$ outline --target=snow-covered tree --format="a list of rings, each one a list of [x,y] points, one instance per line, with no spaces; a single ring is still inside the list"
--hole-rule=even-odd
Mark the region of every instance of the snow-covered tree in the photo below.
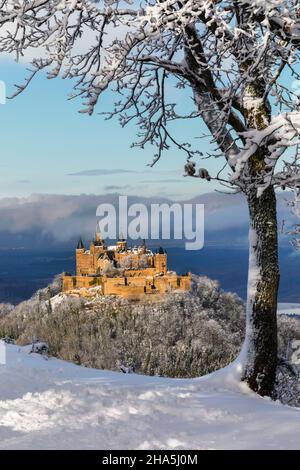
[[[149,142],[157,147],[153,165],[171,145],[180,148],[187,156],[186,173],[190,176],[219,181],[245,194],[249,205],[250,223],[250,255],[247,312],[247,334],[244,349],[244,378],[252,389],[263,395],[271,395],[274,383],[277,363],[276,307],[279,278],[275,187],[295,187],[300,181],[298,148],[300,119],[298,95],[286,82],[299,78],[297,70],[300,35],[299,2],[295,0],[145,0],[137,2],[130,0],[0,0],[0,51],[21,56],[29,48],[37,53],[32,65],[32,72],[22,87],[18,86],[16,95],[24,90],[38,71],[48,69],[49,79],[59,75],[72,79],[74,90],[72,97],[82,97],[84,105],[82,112],[92,114],[102,93],[109,88],[115,89],[116,102],[108,117],[118,115],[122,126],[135,121],[139,127],[139,140],[133,144],[142,148]],[[200,119],[207,127],[217,150],[211,153],[222,163],[218,172],[214,176],[191,160],[201,153],[172,133],[170,123],[180,119]],[[186,100],[185,115],[166,90],[169,85],[182,89],[182,98]],[[191,107],[188,92],[192,94],[193,102]]]
[[[110,260],[106,260],[105,262],[104,260],[103,266],[101,272],[102,274],[106,275],[111,276],[116,273],[116,269],[113,264]]]
[[[300,219],[300,187],[295,187],[293,193],[293,198],[288,202],[288,206],[291,207],[292,214],[296,216],[296,218]],[[286,230],[287,234],[291,237],[291,243],[296,250],[299,251],[300,249],[300,240],[299,236],[300,232],[300,224],[296,223],[291,229],[290,227]]]
[[[133,257],[129,255],[120,260],[119,264],[121,269],[129,269],[133,268]]]

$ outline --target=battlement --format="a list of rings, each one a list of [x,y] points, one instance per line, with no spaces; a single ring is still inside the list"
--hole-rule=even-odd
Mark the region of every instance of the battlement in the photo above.
[[[162,294],[174,290],[182,290],[186,291],[190,290],[190,274],[178,277],[177,273],[168,271],[167,266],[167,252],[161,247],[155,254],[147,248],[144,241],[141,246],[128,247],[124,239],[119,240],[115,246],[107,246],[102,239],[98,232],[95,238],[90,244],[88,249],[86,249],[81,239],[77,245],[76,254],[76,273],[75,277],[67,273],[63,274],[63,292],[71,291],[75,289],[88,288],[99,286],[100,290],[103,295],[119,295],[125,297],[137,298],[146,295]]]

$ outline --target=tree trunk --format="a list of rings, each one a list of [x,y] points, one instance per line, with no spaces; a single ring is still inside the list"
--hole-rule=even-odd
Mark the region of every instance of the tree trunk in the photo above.
[[[258,198],[257,192],[260,184],[264,184],[263,175],[267,173],[266,164],[266,156],[270,157],[268,148],[261,147],[249,160],[244,171],[245,181],[242,177],[239,182],[244,186],[247,197],[250,219],[249,248],[249,267],[247,301],[246,337],[241,355],[243,366],[243,378],[252,390],[263,396],[272,396],[276,376],[277,358],[277,298],[279,282],[276,199],[274,188],[270,184]],[[230,164],[230,156],[236,157],[240,150],[224,122],[224,113],[220,112],[218,105],[210,93],[209,86],[201,88],[198,84],[194,89],[195,102],[206,125]],[[264,129],[270,122],[270,115],[268,107],[263,99],[265,91],[264,81],[260,79],[246,88],[247,105],[243,110],[248,129]],[[185,53],[186,61],[192,71],[200,68],[194,57],[195,48],[191,54],[191,48],[186,48]],[[261,100],[261,106],[257,106],[257,99]],[[248,106],[253,99],[253,107]],[[193,44],[193,37],[189,45]]]
[[[251,189],[247,195],[250,218],[249,247],[249,268],[248,281],[246,337],[244,347],[246,353],[245,362],[244,379],[253,390],[263,396],[271,396],[275,381],[277,361],[277,297],[279,282],[278,247],[277,234],[276,199],[274,188],[270,186],[258,197],[256,188]]]

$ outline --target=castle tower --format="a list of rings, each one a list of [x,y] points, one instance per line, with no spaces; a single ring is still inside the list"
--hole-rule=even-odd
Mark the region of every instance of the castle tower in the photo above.
[[[85,247],[81,238],[80,239],[78,242],[76,250],[76,275],[80,275],[81,273],[82,258],[83,258],[85,251]]]
[[[103,240],[102,237],[101,233],[98,228],[96,228],[95,237],[91,242],[90,245],[90,249],[91,253],[98,253],[103,251],[105,245]]]
[[[120,251],[126,250],[127,246],[126,240],[124,239],[122,234],[121,234],[119,239],[117,243],[117,250]]]
[[[95,237],[93,241],[92,241],[90,245],[91,261],[91,265],[93,273],[96,273],[99,268],[99,256],[103,254],[106,250],[106,247],[102,238],[101,232],[99,231],[98,227],[96,228]]]
[[[98,245],[102,245],[104,244],[100,230],[97,227],[95,235],[95,243],[96,247]]]
[[[82,240],[80,237],[80,241],[79,239],[77,246],[76,251],[81,250],[85,250],[85,248]]]
[[[155,255],[154,260],[154,266],[157,272],[166,274],[167,270],[167,257],[166,253],[162,247],[160,247],[158,251]]]

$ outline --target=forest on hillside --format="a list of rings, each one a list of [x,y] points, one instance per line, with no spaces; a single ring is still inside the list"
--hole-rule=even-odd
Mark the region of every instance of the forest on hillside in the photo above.
[[[127,369],[142,374],[175,377],[194,377],[206,374],[227,365],[238,355],[243,341],[245,324],[245,307],[243,301],[235,294],[222,291],[217,282],[208,278],[193,275],[191,292],[168,294],[154,302],[150,300],[132,301],[113,296],[88,299],[61,294],[61,280],[58,276],[51,285],[38,291],[30,300],[21,303],[15,307],[9,304],[0,304],[0,337],[10,338],[20,345],[29,344],[36,341],[46,341],[49,347],[49,354],[88,367],[113,370]],[[292,352],[291,345],[293,340],[300,339],[300,323],[298,319],[281,316],[279,320],[279,350],[281,359],[289,360]]]

